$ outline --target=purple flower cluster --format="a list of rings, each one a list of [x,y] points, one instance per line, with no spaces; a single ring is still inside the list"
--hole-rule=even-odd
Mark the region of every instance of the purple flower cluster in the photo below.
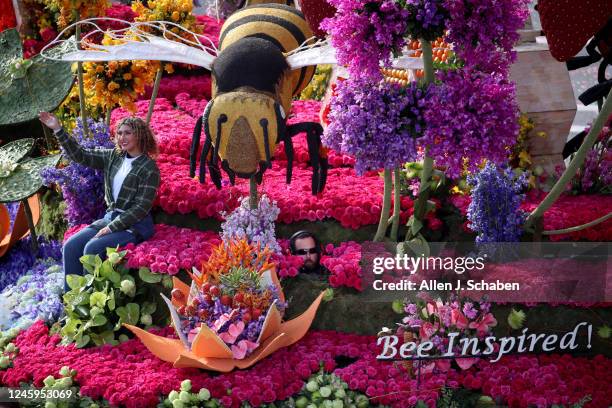
[[[471,199],[467,215],[472,230],[478,233],[476,242],[516,242],[520,239],[522,232],[522,226],[527,215],[519,208],[524,197],[523,191],[527,186],[527,180],[524,173],[517,178],[511,168],[507,168],[500,171],[493,163],[488,162],[482,170],[476,174],[467,177],[468,185],[472,186]]]
[[[267,196],[263,195],[260,199],[257,208],[253,210],[249,208],[249,197],[243,197],[240,204],[230,215],[222,214],[227,220],[221,225],[222,231],[221,237],[226,243],[233,239],[245,238],[251,243],[255,243],[259,244],[263,247],[268,246],[268,248],[277,253],[281,254],[281,249],[275,237],[275,222],[280,212],[276,202],[270,200]]]
[[[21,330],[26,329],[37,320],[42,319],[48,323],[56,322],[63,313],[62,295],[64,284],[64,277],[61,266],[51,259],[46,261],[39,261],[29,270],[28,274],[20,278],[14,285],[10,285],[5,288],[0,296],[0,330],[6,330],[14,328]]]
[[[419,87],[414,82],[406,87],[384,81],[374,83],[361,79],[349,79],[338,83],[336,97],[332,100],[329,113],[330,123],[323,135],[323,142],[334,150],[356,157],[355,169],[359,175],[368,170],[376,170],[382,168],[392,169],[408,161],[414,160],[417,154],[416,139],[423,133],[426,102],[428,91]]]
[[[19,241],[5,256],[0,259],[0,291],[6,287],[15,283],[20,277],[24,276],[35,263],[37,259],[48,259],[61,260],[61,244],[57,241],[48,241],[42,237],[38,237],[39,249],[37,256],[33,255],[32,248],[31,237],[28,237]]]
[[[399,52],[405,44],[405,36],[407,25],[408,11],[400,6],[393,0],[378,0],[374,1],[360,0],[328,0],[337,9],[335,17],[323,19],[320,27],[330,34],[331,43],[336,50],[336,55],[339,63],[348,66],[349,73],[355,78],[362,77],[381,78],[380,62],[387,65],[393,52]]]
[[[405,8],[409,11],[407,30],[408,34],[415,39],[423,38],[429,41],[433,41],[442,36],[446,28],[446,21],[448,18],[448,12],[445,7],[444,0],[406,0]]]
[[[18,211],[20,203],[18,202],[11,202],[13,203],[8,203],[4,204],[8,211],[9,215],[10,224],[9,225],[11,229]]]
[[[519,110],[515,98],[515,86],[500,74],[486,74],[467,69],[439,73],[440,84],[434,87],[428,100],[428,108],[425,113],[427,125],[423,138],[418,141],[428,147],[430,156],[434,158],[437,166],[446,166],[446,173],[451,177],[458,177],[465,170],[474,171],[485,159],[499,164],[507,160],[509,147],[515,145],[519,127],[518,120]]]
[[[56,183],[61,186],[62,193],[66,203],[65,215],[70,227],[82,224],[87,224],[103,216],[106,208],[104,197],[104,187],[103,172],[72,162],[68,166],[61,168],[46,168],[41,174],[46,185]],[[91,138],[85,135],[80,121],[77,122],[77,126],[73,132],[75,138],[84,148],[95,148],[99,147],[110,148],[114,147],[108,128],[102,121],[98,122],[88,119],[89,128],[92,134]]]
[[[515,60],[516,56],[512,49],[520,37],[517,31],[523,27],[529,14],[528,8],[529,0],[445,0],[446,7],[449,13],[449,18],[447,24],[448,31],[447,40],[454,44],[454,50],[467,66],[489,73],[496,72],[507,75],[510,64]]]

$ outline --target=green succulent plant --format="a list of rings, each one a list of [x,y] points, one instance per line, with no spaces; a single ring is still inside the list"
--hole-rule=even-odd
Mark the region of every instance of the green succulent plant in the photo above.
[[[21,201],[24,206],[32,239],[33,251],[37,251],[38,247],[32,214],[27,199],[38,191],[43,186],[43,181],[39,171],[46,167],[55,167],[59,161],[60,155],[52,155],[34,158],[27,157],[31,152],[35,144],[35,140],[30,138],[16,140],[0,147],[0,203],[5,203]]]
[[[67,96],[74,82],[74,76],[71,70],[71,64],[67,62],[48,60],[39,55],[24,61],[19,33],[14,28],[0,33],[0,126],[20,124],[36,118],[39,111],[54,111]],[[47,55],[56,56],[64,51],[64,45],[48,51]]]
[[[60,154],[33,158],[26,157],[31,151],[35,143],[34,139],[28,138],[14,141],[0,147],[0,203],[6,203],[24,200],[37,192],[41,187],[43,183],[40,172],[44,167],[56,166],[60,158]]]

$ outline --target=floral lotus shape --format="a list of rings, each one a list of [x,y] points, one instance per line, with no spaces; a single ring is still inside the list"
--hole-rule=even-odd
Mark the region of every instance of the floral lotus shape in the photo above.
[[[173,367],[180,368],[192,367],[222,372],[229,372],[236,368],[244,369],[249,367],[278,350],[293,344],[302,338],[310,327],[320,304],[324,293],[321,293],[313,302],[303,314],[289,321],[282,322],[281,314],[274,304],[268,310],[258,341],[259,346],[253,350],[251,354],[241,359],[235,356],[245,356],[245,348],[252,347],[252,344],[240,344],[230,348],[218,334],[206,325],[202,325],[194,338],[190,350],[182,339],[173,339],[156,335],[134,326],[125,324],[143,343],[149,351],[162,360],[173,363]],[[190,287],[178,279],[173,277],[173,289],[179,289],[184,295],[184,300],[188,297]],[[271,280],[278,286],[281,299],[285,299],[274,269],[269,272]],[[185,305],[186,301],[164,299],[174,307],[179,307]],[[180,333],[179,326],[180,322],[173,315],[173,321],[176,331]]]

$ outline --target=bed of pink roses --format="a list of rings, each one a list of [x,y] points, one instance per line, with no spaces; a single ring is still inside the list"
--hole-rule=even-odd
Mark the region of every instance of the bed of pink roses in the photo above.
[[[162,224],[156,224],[154,236],[139,245],[129,244],[124,248],[128,250],[126,257],[128,267],[135,269],[142,267],[148,268],[153,272],[172,275],[176,274],[181,270],[191,271],[192,267],[200,268],[203,262],[207,260],[215,247],[221,243],[221,238],[217,233],[210,231],[202,231]],[[359,264],[361,257],[361,245],[352,241],[342,243],[337,247],[329,243],[324,249],[320,262],[329,269],[329,284],[333,287],[348,287],[363,291],[362,272]],[[288,240],[281,238],[280,243],[282,253],[274,256],[277,264],[279,277],[284,278],[289,278],[297,276],[303,261],[301,257],[290,254]],[[73,228],[66,233],[65,239],[85,226],[81,225]]]
[[[278,221],[287,224],[301,220],[316,221],[333,218],[346,228],[356,229],[362,226],[376,224],[380,217],[383,187],[383,181],[378,172],[373,171],[359,177],[352,167],[354,160],[347,156],[330,151],[329,156],[333,165],[328,174],[327,186],[324,192],[316,196],[311,196],[311,169],[307,167],[308,158],[305,135],[296,135],[294,144],[296,155],[292,184],[286,185],[286,159],[282,145],[277,148],[277,159],[266,173],[260,191],[275,200],[281,211]],[[247,195],[249,189],[247,180],[238,179],[235,186],[226,185],[222,190],[217,190],[208,178],[202,185],[198,180],[189,177],[189,153],[193,129],[196,119],[192,112],[202,112],[206,102],[183,92],[175,97],[178,109],[167,99],[161,98],[156,101],[151,125],[158,138],[160,151],[157,162],[161,172],[162,180],[154,206],[161,208],[166,213],[195,214],[200,218],[211,218],[221,219],[221,211],[230,212],[237,207],[240,197]],[[319,101],[296,101],[289,123],[305,120],[318,120]],[[401,222],[405,223],[412,212],[412,202],[407,196],[401,199]],[[441,228],[443,223],[431,212],[428,216],[428,227],[433,230]],[[116,109],[112,113],[111,127],[128,114],[126,110]],[[144,116],[148,107],[148,101],[137,101],[138,116]]]
[[[587,223],[596,219],[609,212],[612,207],[612,196],[595,194],[591,195],[585,194],[581,195],[562,195],[544,215],[544,230],[559,230]],[[612,219],[592,227],[568,234],[549,235],[551,241],[583,240],[596,242],[612,241]],[[534,210],[545,197],[545,193],[538,191],[530,191],[520,207],[527,212]],[[465,218],[470,201],[470,196],[452,195],[451,200],[452,204],[460,210],[461,213]],[[470,231],[467,220],[464,224],[464,230]]]
[[[311,331],[298,343],[288,348],[280,350],[251,368],[213,376],[206,372],[194,369],[177,369],[153,356],[137,339],[127,341],[115,347],[109,346],[81,349],[71,346],[61,346],[59,335],[49,335],[48,329],[40,320],[18,336],[14,342],[19,350],[10,368],[0,372],[2,386],[16,387],[21,383],[31,383],[40,388],[45,377],[51,375],[57,376],[61,367],[67,365],[78,372],[75,378],[83,396],[108,400],[113,406],[140,407],[157,405],[159,397],[179,388],[182,380],[190,378],[194,391],[204,387],[226,407],[239,407],[244,400],[255,406],[286,399],[300,390],[309,376],[318,371],[321,363],[326,371],[334,373],[348,383],[350,388],[364,392],[370,397],[372,404],[383,404],[395,407],[412,407],[419,399],[434,407],[442,387],[455,388],[461,386],[479,391],[513,407],[545,407],[555,404],[572,404],[589,394],[592,399],[585,407],[607,407],[611,401],[612,385],[607,379],[610,360],[601,356],[588,359],[564,355],[516,356],[506,357],[494,364],[482,361],[467,371],[450,370],[446,373],[424,374],[418,387],[416,378],[410,378],[400,364],[376,360],[377,349],[374,336],[364,336],[327,331]],[[353,358],[356,362],[338,369],[335,359],[338,355]],[[168,328],[157,331],[163,335],[168,335],[173,331]]]

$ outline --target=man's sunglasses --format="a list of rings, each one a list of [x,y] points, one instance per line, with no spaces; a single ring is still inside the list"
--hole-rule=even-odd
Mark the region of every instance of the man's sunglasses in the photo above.
[[[295,254],[300,255],[315,254],[319,252],[320,251],[316,248],[310,248],[308,249],[297,249]]]

